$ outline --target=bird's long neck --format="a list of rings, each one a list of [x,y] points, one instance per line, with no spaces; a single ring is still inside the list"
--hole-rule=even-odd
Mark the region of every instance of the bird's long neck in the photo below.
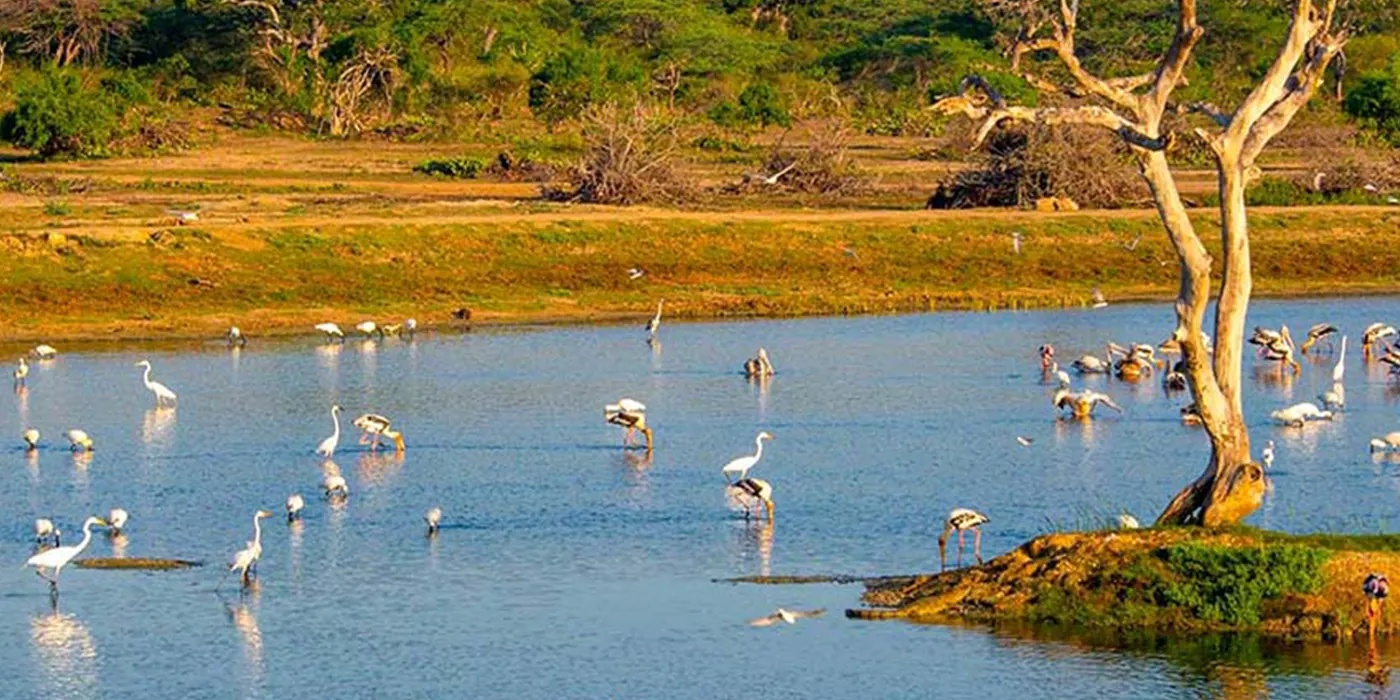
[[[151,385],[150,374],[152,369],[150,365],[146,365],[144,369],[143,378],[143,382],[149,389]]]
[[[338,416],[338,411],[332,410],[331,414],[332,416],[334,429],[333,432],[333,438],[338,440],[341,431]]]
[[[256,514],[253,519],[255,531],[254,543],[256,546],[260,546],[261,531],[260,522],[260,518]]]
[[[77,546],[76,552],[81,552],[89,545],[92,535],[91,529],[94,523],[90,520],[85,522],[83,530],[84,536],[80,543]]]
[[[763,445],[762,438],[756,438],[756,445],[755,462],[762,458],[761,457],[763,449]]]

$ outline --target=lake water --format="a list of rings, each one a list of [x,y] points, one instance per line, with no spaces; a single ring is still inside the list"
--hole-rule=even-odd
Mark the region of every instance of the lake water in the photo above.
[[[711,579],[758,574],[897,573],[937,570],[940,521],[956,505],[987,512],[983,549],[990,558],[1058,525],[1086,525],[1086,513],[1128,511],[1147,522],[1203,465],[1208,449],[1201,432],[1178,424],[1179,398],[1166,398],[1155,379],[1135,385],[1090,378],[1125,406],[1127,415],[1083,423],[1056,422],[1037,370],[1036,346],[1052,341],[1065,362],[1110,340],[1158,342],[1173,328],[1169,305],[1121,305],[1099,310],[664,325],[659,353],[634,326],[483,332],[325,346],[313,340],[260,342],[234,353],[218,343],[78,348],[33,369],[27,392],[0,400],[0,513],[0,695],[17,698],[476,697],[548,698],[883,697],[1235,697],[1334,698],[1386,693],[1364,683],[1364,650],[1276,644],[1248,638],[1098,640],[1042,630],[1007,632],[845,620],[840,611],[858,604],[858,586],[757,586],[714,583]],[[1295,430],[1268,426],[1267,412],[1318,393],[1329,381],[1330,360],[1285,383],[1247,358],[1246,406],[1256,442],[1276,440],[1275,492],[1253,521],[1288,531],[1398,531],[1400,465],[1371,460],[1366,440],[1396,429],[1397,390],[1354,349],[1348,358],[1348,412],[1336,422]],[[74,543],[83,517],[113,507],[132,512],[124,544],[96,535],[87,555],[177,557],[207,561],[207,567],[173,573],[67,570],[56,612],[43,583],[19,564],[30,554],[33,517],[52,516]],[[404,457],[366,452],[349,429],[334,460],[351,485],[348,501],[335,507],[319,495],[323,467],[311,449],[331,431],[328,406],[343,404],[348,419],[368,410],[391,415],[409,443]],[[1354,347],[1366,323],[1397,316],[1397,299],[1257,301],[1251,322],[1303,330],[1324,319],[1346,328]],[[750,451],[761,428],[775,434],[754,474],[774,482],[776,526],[749,524],[725,508],[720,465]],[[603,424],[602,407],[624,395],[645,401],[657,436],[654,461],[620,449],[620,430]],[[266,522],[260,588],[244,596],[221,564],[251,536],[251,514],[261,506],[280,513]],[[133,364],[144,358],[181,398],[177,411],[156,411]],[[744,622],[780,607],[829,608],[828,616],[774,629],[751,629]],[[779,372],[765,391],[737,373],[760,344],[768,348]],[[61,433],[75,426],[89,431],[98,445],[89,462],[69,455]],[[308,496],[305,520],[289,529],[280,506],[293,491]],[[446,513],[440,537],[426,539],[420,515],[435,504]],[[30,457],[18,445],[24,426],[43,430],[45,447]]]

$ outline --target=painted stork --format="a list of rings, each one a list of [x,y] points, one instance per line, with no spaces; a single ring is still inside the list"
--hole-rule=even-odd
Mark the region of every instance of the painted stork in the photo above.
[[[442,517],[442,511],[440,507],[434,506],[425,513],[424,518],[427,525],[427,532],[428,536],[433,536],[437,534],[440,528],[440,524]]]
[[[773,488],[770,483],[765,480],[745,477],[736,482],[726,485],[726,495],[731,502],[743,505],[746,520],[754,515],[758,504],[762,504],[766,508],[767,519],[771,522],[774,516],[775,506],[772,498]]]
[[[304,498],[299,494],[292,494],[287,498],[285,506],[288,523],[293,522],[301,517],[301,512],[305,506]]]
[[[75,429],[67,431],[65,435],[70,444],[70,449],[74,451],[91,452],[94,448],[94,444],[91,438],[85,431]]]
[[[40,433],[37,429],[29,428],[22,433],[22,438],[26,444],[26,450],[31,452],[37,449],[40,438]]]
[[[624,447],[635,444],[635,432],[640,431],[646,439],[646,448],[649,453],[653,448],[653,432],[646,422],[646,406],[640,402],[629,398],[622,398],[615,404],[605,405],[605,421],[610,424],[621,426],[625,429],[624,438]]]
[[[338,474],[328,474],[323,479],[322,484],[325,494],[328,498],[338,496],[343,497],[348,496],[348,483],[342,475]]]
[[[1394,327],[1380,322],[1369,324],[1365,329],[1362,337],[1363,355],[1367,360],[1371,357],[1373,346],[1386,338],[1396,336],[1397,332]]]
[[[391,429],[391,421],[383,415],[366,413],[354,419],[353,425],[364,431],[358,443],[364,444],[368,442],[371,446],[371,450],[378,450],[381,437],[393,440],[397,451],[404,452],[405,446],[401,432]]]
[[[56,527],[52,520],[45,518],[35,519],[34,528],[36,545],[43,546],[51,542],[53,546],[61,546],[61,533]]]
[[[129,514],[126,510],[119,508],[114,508],[109,511],[108,517],[106,518],[108,529],[111,534],[120,534],[129,519]]]
[[[962,554],[964,546],[964,531],[971,530],[974,534],[974,555],[979,565],[983,562],[980,552],[980,526],[989,522],[989,517],[974,510],[963,508],[955,508],[949,514],[945,521],[942,533],[939,538],[940,560],[941,569],[946,569],[946,548],[949,535],[956,530],[958,534],[958,546],[956,566],[960,567]]]
[[[1330,347],[1333,336],[1339,332],[1338,328],[1332,324],[1324,323],[1320,323],[1312,326],[1309,330],[1306,339],[1299,349],[1302,354],[1308,354],[1310,349],[1320,341],[1326,339]]]
[[[355,330],[367,338],[377,335],[382,339],[384,336],[384,331],[373,321],[366,320],[360,323],[355,326]]]
[[[752,358],[745,362],[744,369],[746,376],[752,378],[765,378],[774,375],[775,371],[767,353],[765,348],[759,347],[757,357]]]
[[[314,328],[324,334],[327,340],[336,339],[345,340],[345,334],[337,324],[328,322],[315,325]]]

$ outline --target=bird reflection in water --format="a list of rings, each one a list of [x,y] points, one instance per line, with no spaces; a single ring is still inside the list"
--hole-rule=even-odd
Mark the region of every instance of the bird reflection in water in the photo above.
[[[31,617],[30,640],[39,666],[40,686],[48,691],[39,693],[43,697],[82,698],[99,698],[98,659],[95,643],[86,626],[75,615],[61,613],[55,601],[49,612]]]
[[[108,538],[111,545],[112,556],[116,558],[125,558],[127,555],[127,548],[129,540],[126,534],[121,532],[113,534],[109,533]]]
[[[176,412],[173,408],[167,406],[149,409],[145,412],[143,422],[142,439],[145,444],[149,445],[155,442],[164,442],[168,440],[170,431],[174,424]]]
[[[775,527],[774,520],[761,520],[741,521],[742,529],[738,536],[736,554],[742,571],[749,571],[750,562],[757,558],[757,576],[771,576],[771,564]]]
[[[37,483],[40,475],[39,466],[38,450],[28,450],[25,455],[26,468],[29,474],[32,483]]]
[[[318,364],[324,369],[331,370],[335,370],[338,365],[338,356],[344,346],[339,343],[328,343],[319,345],[314,348]]]
[[[265,675],[265,667],[263,639],[256,615],[256,608],[260,595],[260,586],[255,579],[237,601],[225,603],[226,613],[241,639],[250,677],[254,683],[260,683]]]
[[[404,461],[404,453],[397,451],[392,452],[362,452],[358,458],[356,466],[359,478],[365,485],[383,485],[391,478],[398,474]]]
[[[1076,418],[1072,416],[1065,415],[1056,417],[1054,425],[1057,441],[1062,441],[1078,433],[1082,444],[1086,446],[1092,445],[1095,440],[1095,429],[1096,421],[1089,417]]]

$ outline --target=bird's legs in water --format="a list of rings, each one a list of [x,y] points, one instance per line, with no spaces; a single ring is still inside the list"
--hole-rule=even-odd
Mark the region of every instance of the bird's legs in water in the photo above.
[[[980,552],[980,542],[981,536],[979,527],[973,527],[972,529],[974,533],[974,554],[978,564],[981,565],[983,562]]]
[[[629,426],[625,429],[623,446],[625,447],[635,444],[635,428]]]
[[[36,568],[35,574],[50,584],[51,589],[56,589],[57,585],[57,581],[56,578],[50,578],[44,574],[42,568]]]
[[[961,558],[964,547],[964,531],[960,529],[958,531],[958,547],[955,566],[957,568],[961,568]]]

